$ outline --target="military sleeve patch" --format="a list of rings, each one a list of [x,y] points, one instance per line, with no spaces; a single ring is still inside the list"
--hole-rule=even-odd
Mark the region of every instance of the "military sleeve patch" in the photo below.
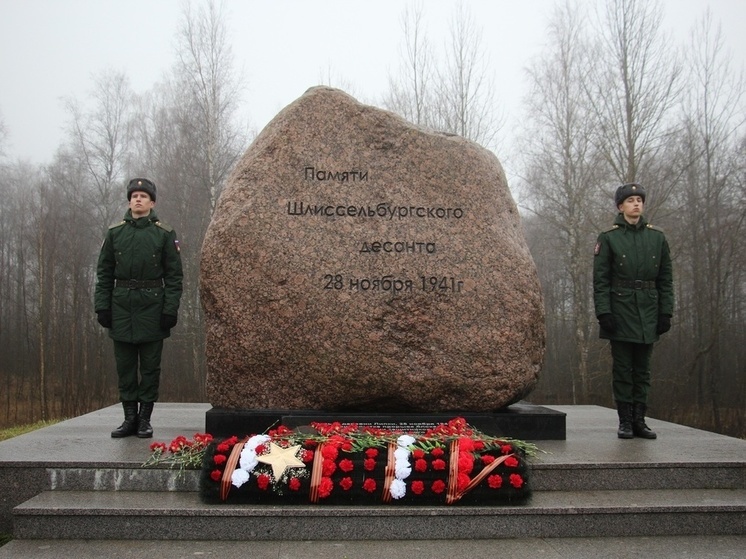
[[[180,244],[178,239],[175,239],[174,242],[175,249],[177,253],[180,253]]]

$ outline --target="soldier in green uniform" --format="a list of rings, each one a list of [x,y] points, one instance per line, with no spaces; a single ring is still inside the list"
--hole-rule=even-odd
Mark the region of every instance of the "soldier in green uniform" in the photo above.
[[[670,330],[674,302],[672,265],[668,243],[662,230],[647,223],[642,214],[646,195],[644,188],[635,182],[618,187],[615,194],[615,202],[619,211],[613,226],[599,235],[594,252],[594,295],[595,311],[600,327],[600,338],[610,340],[613,363],[612,387],[619,417],[618,437],[625,439],[636,437],[655,439],[657,435],[644,423],[650,382],[650,362],[654,344],[662,334]]]
[[[156,185],[148,179],[138,178],[130,180],[127,189],[128,209],[123,220],[108,229],[98,259],[95,310],[100,324],[109,330],[109,335],[113,340],[118,379],[119,394],[124,410],[124,423],[110,434],[115,438],[136,435],[141,438],[152,438],[153,431],[150,422],[154,404],[158,397],[163,342],[177,322],[183,275],[177,235],[171,227],[160,221],[154,210],[156,199]]]

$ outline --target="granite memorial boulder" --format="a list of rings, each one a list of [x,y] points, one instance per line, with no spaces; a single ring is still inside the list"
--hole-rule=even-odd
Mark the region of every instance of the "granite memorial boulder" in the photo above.
[[[422,129],[387,111],[362,104],[340,90],[316,86],[285,108],[266,126],[239,161],[219,199],[202,248],[200,287],[206,326],[207,396],[216,408],[387,412],[491,411],[504,407],[528,395],[537,381],[545,349],[544,311],[539,281],[501,165],[493,153],[466,139]]]

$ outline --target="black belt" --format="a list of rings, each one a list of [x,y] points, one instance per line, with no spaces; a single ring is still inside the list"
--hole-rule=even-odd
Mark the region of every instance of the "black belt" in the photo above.
[[[152,280],[131,280],[115,279],[114,284],[115,287],[119,287],[131,289],[156,288],[164,286],[164,279]]]
[[[632,280],[619,280],[615,279],[611,282],[613,287],[617,287],[637,289],[656,289],[656,281]]]

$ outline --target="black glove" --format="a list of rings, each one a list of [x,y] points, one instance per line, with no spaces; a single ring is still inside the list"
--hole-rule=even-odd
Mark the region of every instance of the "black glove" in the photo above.
[[[657,334],[661,335],[669,331],[671,327],[671,316],[663,314],[658,316],[657,330]]]
[[[598,316],[598,322],[602,330],[608,333],[612,333],[616,330],[616,326],[613,315],[609,313]]]
[[[176,326],[177,322],[177,316],[165,314],[162,314],[160,318],[160,328],[163,330],[168,330]]]
[[[112,328],[112,311],[109,309],[105,310],[101,310],[97,311],[97,320],[99,324],[103,327],[108,329]]]

